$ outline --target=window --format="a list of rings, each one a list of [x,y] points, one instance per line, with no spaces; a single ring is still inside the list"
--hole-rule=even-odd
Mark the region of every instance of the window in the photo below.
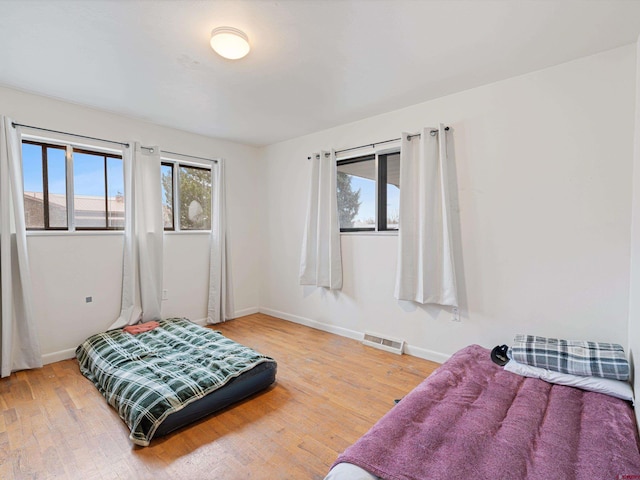
[[[173,173],[173,165],[162,163],[161,168],[162,194],[162,203],[164,227],[165,230],[174,230],[173,201],[174,178]]]
[[[341,232],[360,231],[389,231],[398,230],[399,206],[399,180],[400,152],[371,155],[337,161],[337,199],[340,228]]]
[[[212,182],[211,169],[203,167],[188,165],[176,162],[162,162],[161,169],[162,194],[164,225],[165,230],[185,231],[202,230],[211,230],[211,214]]]
[[[60,145],[22,140],[23,178],[26,228],[32,230],[93,230],[124,229],[124,182],[122,157],[115,154],[79,149],[69,145]]]

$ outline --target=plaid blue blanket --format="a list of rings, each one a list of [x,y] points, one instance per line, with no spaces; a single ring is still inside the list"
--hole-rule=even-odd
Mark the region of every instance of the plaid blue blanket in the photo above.
[[[233,378],[263,362],[276,361],[229,339],[217,332],[199,326],[186,319],[170,319],[160,321],[160,327],[134,336],[119,329],[92,336],[77,348],[76,354],[82,374],[94,383],[97,388],[128,426],[131,431],[130,439],[137,445],[147,446],[157,428],[168,415],[181,409],[192,402],[223,386]]]
[[[628,380],[630,371],[628,362],[623,349],[621,345],[609,343],[566,340],[519,334],[515,336],[513,344],[509,350],[508,356],[517,362],[563,373],[586,376],[594,376],[619,380]]]

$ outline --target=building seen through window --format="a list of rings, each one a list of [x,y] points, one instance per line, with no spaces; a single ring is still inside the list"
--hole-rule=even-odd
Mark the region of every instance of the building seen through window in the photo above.
[[[26,228],[32,230],[50,230],[123,229],[125,209],[123,163],[120,155],[76,148],[70,145],[53,144],[24,140],[22,144],[24,203]]]

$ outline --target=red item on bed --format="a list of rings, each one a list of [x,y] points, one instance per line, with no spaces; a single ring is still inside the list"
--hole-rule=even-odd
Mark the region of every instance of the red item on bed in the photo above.
[[[159,323],[155,321],[151,321],[145,323],[133,325],[129,325],[123,328],[124,331],[133,335],[134,335],[152,330],[158,327]]]
[[[492,362],[489,350],[473,345],[461,350],[406,396],[336,461],[352,463],[385,480],[447,479],[598,480],[621,478],[640,478],[640,453],[634,413],[630,403],[607,395],[544,382],[510,373]]]

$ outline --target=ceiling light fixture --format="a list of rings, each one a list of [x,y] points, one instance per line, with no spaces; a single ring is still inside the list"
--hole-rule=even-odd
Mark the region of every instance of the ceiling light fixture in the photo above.
[[[247,55],[250,51],[250,47],[247,35],[239,29],[224,26],[218,27],[212,30],[210,43],[213,50],[221,56],[225,58],[234,60],[239,59]]]

